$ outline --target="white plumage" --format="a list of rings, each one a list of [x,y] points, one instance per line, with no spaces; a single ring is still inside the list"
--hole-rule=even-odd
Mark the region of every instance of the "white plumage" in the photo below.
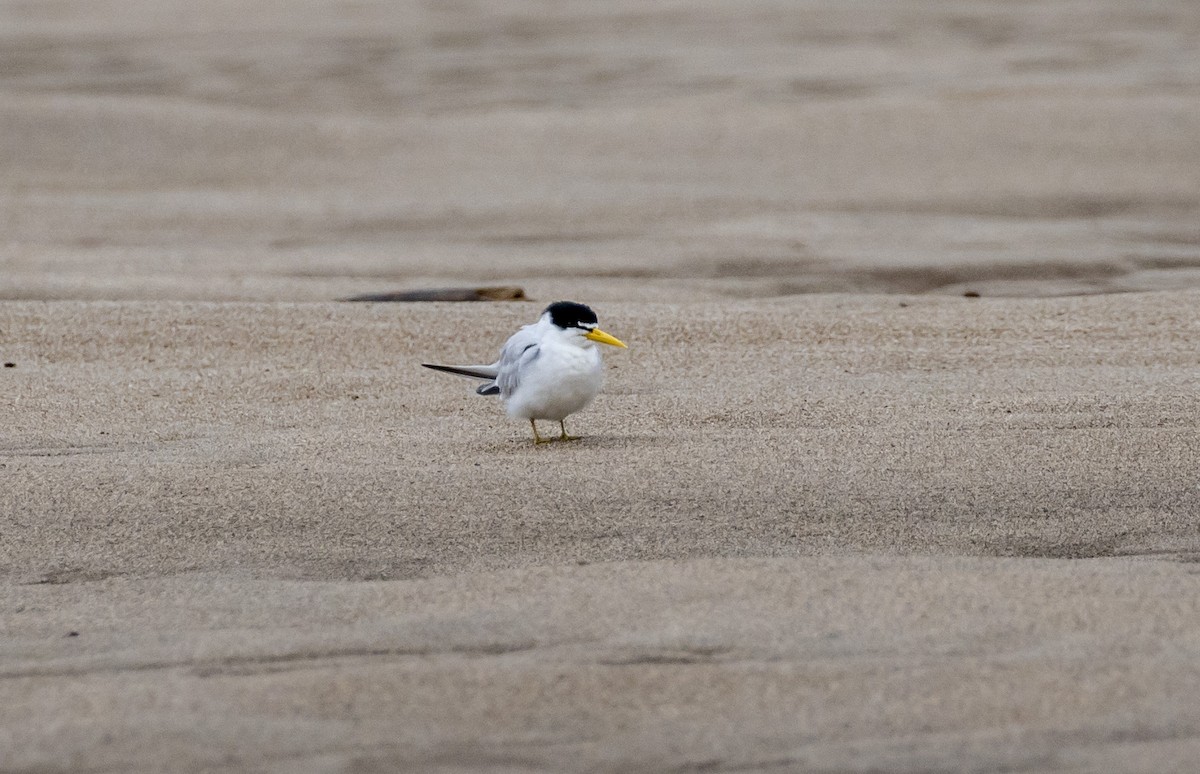
[[[545,441],[538,435],[535,420],[551,420],[560,422],[562,440],[574,440],[566,431],[564,421],[566,417],[585,408],[601,390],[603,383],[602,361],[595,342],[624,347],[623,343],[598,328],[595,313],[585,305],[569,302],[556,302],[547,308],[536,323],[524,326],[509,338],[495,363],[484,366],[451,366],[424,364],[427,368],[485,380],[477,391],[485,395],[500,394],[510,417],[530,420],[536,443]]]

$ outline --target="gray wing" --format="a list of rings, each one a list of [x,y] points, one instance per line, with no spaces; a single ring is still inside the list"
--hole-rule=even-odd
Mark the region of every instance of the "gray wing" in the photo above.
[[[525,326],[516,333],[506,342],[497,365],[499,370],[494,383],[499,387],[500,394],[504,397],[511,395],[519,387],[521,372],[540,355],[537,332],[532,330],[533,326]]]

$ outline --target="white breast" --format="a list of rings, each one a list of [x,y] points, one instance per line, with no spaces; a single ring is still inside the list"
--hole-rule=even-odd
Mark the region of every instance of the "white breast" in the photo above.
[[[600,391],[603,380],[600,354],[593,346],[580,347],[573,344],[547,340],[542,346],[538,357],[522,369],[517,389],[511,395],[505,396],[507,412],[512,418],[559,420],[584,408]]]

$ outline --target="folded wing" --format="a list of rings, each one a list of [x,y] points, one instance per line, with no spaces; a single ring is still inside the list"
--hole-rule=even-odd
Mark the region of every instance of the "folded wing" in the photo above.
[[[531,326],[526,326],[511,337],[505,345],[498,363],[498,375],[495,382],[503,396],[509,396],[516,392],[520,385],[524,370],[540,356],[540,341],[537,331]]]
[[[511,336],[502,349],[500,358],[495,364],[462,366],[422,363],[424,367],[461,376],[485,380],[485,384],[479,386],[476,391],[479,395],[511,395],[518,388],[522,369],[538,357],[540,353],[538,333],[534,325],[526,325]]]

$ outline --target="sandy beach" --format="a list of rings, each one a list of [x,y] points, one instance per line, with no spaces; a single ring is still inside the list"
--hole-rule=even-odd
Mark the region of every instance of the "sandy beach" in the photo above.
[[[12,2],[0,2],[0,767],[2,772],[761,771],[1191,771],[1200,752],[1200,150],[1200,8],[1191,2],[995,3],[352,3]],[[419,363],[490,360],[506,336],[559,297],[585,301],[630,349],[606,351],[607,390],[569,425],[583,440],[536,447],[495,401]],[[520,286],[529,300],[486,303],[347,303],[353,294],[490,285]]]

